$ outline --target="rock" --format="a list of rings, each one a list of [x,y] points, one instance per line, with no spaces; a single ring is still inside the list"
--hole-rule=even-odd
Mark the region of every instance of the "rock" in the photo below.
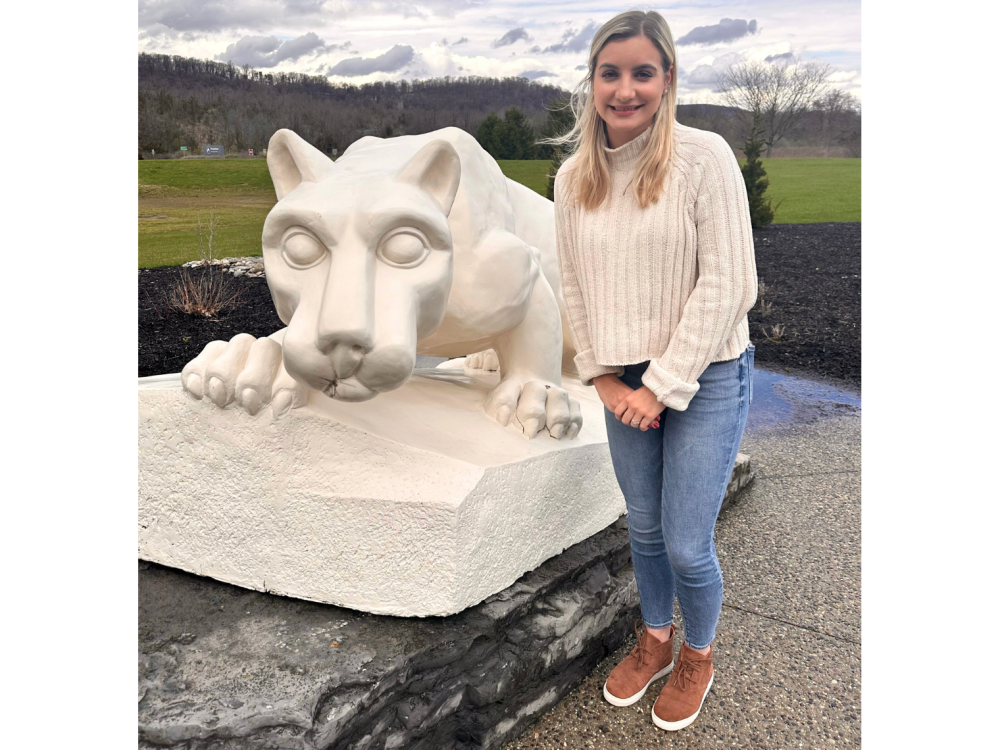
[[[753,481],[755,476],[751,466],[750,458],[746,454],[738,453],[722,505],[720,511],[729,507],[737,501],[742,495],[741,491]]]
[[[497,748],[563,697],[605,657],[625,642],[640,611],[630,560],[627,525],[624,518],[522,576],[515,584],[460,614],[441,618],[401,618],[366,614],[331,606],[254,592],[148,563],[139,568],[140,631],[139,750],[168,747],[202,750],[210,748],[351,748],[356,747]]]

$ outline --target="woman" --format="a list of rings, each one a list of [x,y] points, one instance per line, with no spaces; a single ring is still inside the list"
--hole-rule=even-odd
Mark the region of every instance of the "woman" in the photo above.
[[[644,623],[636,648],[608,675],[604,697],[616,706],[638,702],[652,682],[672,672],[653,706],[652,718],[657,727],[676,731],[694,722],[714,678],[711,647],[722,605],[722,579],[713,541],[714,527],[744,430],[751,394],[753,355],[746,315],[756,300],[757,286],[748,202],[738,163],[721,136],[676,124],[676,57],[671,32],[658,12],[627,11],[600,28],[591,45],[588,75],[574,94],[575,129],[555,142],[572,144],[574,154],[561,166],[555,181],[557,243],[563,292],[578,353],[575,360],[581,382],[594,385],[604,405],[610,453],[628,511],[632,557]],[[673,608],[676,593],[684,625],[684,638],[675,664]]]

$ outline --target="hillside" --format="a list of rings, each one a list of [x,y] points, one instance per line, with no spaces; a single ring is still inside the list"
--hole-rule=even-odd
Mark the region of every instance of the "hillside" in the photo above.
[[[198,153],[204,144],[222,144],[230,154],[262,149],[276,129],[289,127],[325,153],[340,152],[363,135],[386,137],[422,133],[448,126],[457,126],[474,135],[489,113],[501,114],[512,105],[523,111],[537,134],[542,132],[552,100],[569,93],[558,87],[518,78],[449,77],[426,80],[370,83],[359,86],[332,83],[324,77],[290,73],[271,73],[209,60],[142,53],[138,55],[138,149],[148,157],[152,149],[159,154],[178,153],[181,146],[188,146],[188,155]],[[821,150],[800,156],[860,156],[860,115],[852,113],[826,113],[819,109],[808,113],[795,132],[790,134],[780,147]],[[680,104],[676,116],[681,123],[719,133],[736,148],[743,139],[733,109],[709,104]]]

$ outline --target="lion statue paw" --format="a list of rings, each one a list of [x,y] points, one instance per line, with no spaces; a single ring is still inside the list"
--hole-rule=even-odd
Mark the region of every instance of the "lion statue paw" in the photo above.
[[[528,440],[545,428],[551,437],[557,439],[572,439],[578,434],[582,426],[582,412],[578,401],[563,388],[537,380],[522,383],[513,377],[501,381],[490,393],[484,405],[486,413],[502,426],[507,426],[514,418]]]
[[[278,342],[270,338],[257,338],[243,332],[228,341],[213,341],[207,344],[199,355],[183,368],[181,375],[183,389],[195,399],[210,401],[222,409],[234,404],[254,416],[270,403],[274,417],[279,417],[291,409],[301,406],[306,402],[307,389],[287,373],[282,363],[282,348]]]
[[[492,349],[488,349],[483,351],[467,356],[465,362],[465,368],[469,370],[489,372],[495,372],[499,370],[499,361],[496,352]]]

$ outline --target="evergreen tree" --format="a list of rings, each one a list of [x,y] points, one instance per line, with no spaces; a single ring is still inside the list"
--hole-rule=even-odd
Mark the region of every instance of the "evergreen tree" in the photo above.
[[[536,151],[534,130],[525,113],[517,107],[510,107],[505,112],[503,121],[499,129],[500,140],[499,159],[534,160]]]
[[[500,158],[499,154],[501,150],[500,129],[503,123],[497,115],[491,112],[481,123],[476,133],[476,138],[482,148],[488,152],[494,158]]]
[[[764,195],[769,183],[763,166],[759,157],[764,144],[760,127],[756,122],[743,146],[746,162],[741,168],[747,191],[752,227],[759,228],[769,224],[773,221],[774,210],[769,199],[765,200]]]
[[[542,137],[551,138],[561,136],[568,132],[574,125],[574,115],[569,106],[569,98],[564,95],[552,100],[546,108],[548,112],[548,118],[542,130]],[[554,159],[557,147],[550,144],[542,144],[538,146],[537,159]]]

